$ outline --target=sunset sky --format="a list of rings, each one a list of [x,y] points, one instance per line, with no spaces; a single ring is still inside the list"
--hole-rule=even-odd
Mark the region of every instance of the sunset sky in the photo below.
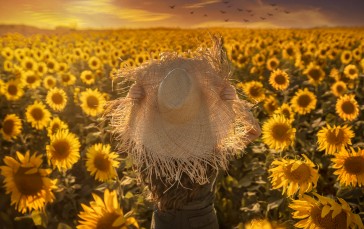
[[[364,26],[364,0],[243,0],[148,0],[142,1],[132,0],[14,0],[10,1],[2,1],[0,12],[0,24],[18,24],[29,25],[51,29],[57,26],[67,26],[80,29],[89,28],[129,28],[152,27],[188,27],[193,28],[210,26],[243,27],[273,28],[280,27],[297,27],[302,28],[328,26]]]

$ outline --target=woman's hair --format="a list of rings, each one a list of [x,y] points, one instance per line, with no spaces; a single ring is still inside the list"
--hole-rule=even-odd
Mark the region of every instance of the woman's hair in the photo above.
[[[163,178],[158,177],[153,174],[150,178],[142,173],[141,176],[144,183],[148,186],[149,190],[148,199],[155,203],[159,210],[163,211],[171,209],[180,209],[188,203],[190,202],[205,197],[202,195],[207,195],[211,190],[216,177],[217,171],[210,166],[207,166],[206,171],[210,182],[206,184],[202,185],[192,182],[190,178],[184,173],[181,176],[180,183],[177,182],[173,184],[168,184],[163,181]]]

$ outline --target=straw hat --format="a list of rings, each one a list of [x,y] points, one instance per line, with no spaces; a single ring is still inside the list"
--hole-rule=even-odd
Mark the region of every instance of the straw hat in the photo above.
[[[122,84],[132,81],[142,86],[145,92],[145,97],[138,101],[125,97],[120,98],[110,103],[107,111],[111,119],[111,123],[118,145],[119,150],[130,154],[137,169],[149,177],[154,175],[171,184],[179,180],[183,173],[187,174],[192,181],[201,184],[209,182],[206,172],[208,164],[216,169],[226,169],[229,157],[242,151],[246,145],[246,134],[252,126],[246,121],[248,104],[244,101],[238,99],[231,101],[222,100],[220,96],[222,89],[229,84],[230,71],[228,63],[222,48],[221,39],[215,38],[213,47],[206,50],[201,50],[192,58],[185,58],[173,53],[164,54],[160,60],[153,60],[136,68],[121,71],[120,76],[124,78]]]

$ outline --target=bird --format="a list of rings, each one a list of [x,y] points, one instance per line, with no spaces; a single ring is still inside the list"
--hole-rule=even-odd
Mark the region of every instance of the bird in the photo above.
[[[277,12],[279,10],[277,6],[275,9]]]
[[[287,14],[289,14],[291,12],[287,10],[283,11]]]
[[[220,10],[221,13],[224,14],[227,12],[225,11]]]
[[[250,14],[251,17],[254,17],[254,14]]]
[[[209,15],[205,14],[204,13],[204,17],[207,17]]]
[[[248,19],[244,19],[243,18],[244,22],[249,22],[249,20]]]
[[[269,16],[273,16],[273,14],[271,13],[266,14]]]
[[[229,3],[229,1],[225,1],[222,3],[227,4]]]
[[[264,17],[259,17],[263,20],[266,20],[266,18]]]
[[[231,5],[229,5],[226,7],[230,8],[233,6]]]
[[[225,19],[225,22],[228,22],[229,20],[230,19]]]
[[[172,9],[176,8],[175,7],[175,5],[168,6]]]
[[[244,10],[240,8],[239,8],[236,9],[240,12]]]
[[[274,7],[275,6],[278,4],[275,4],[271,3],[273,4],[269,4]]]
[[[251,13],[253,11],[251,10],[245,10],[249,13]]]
[[[190,14],[194,14],[194,11],[191,11]]]

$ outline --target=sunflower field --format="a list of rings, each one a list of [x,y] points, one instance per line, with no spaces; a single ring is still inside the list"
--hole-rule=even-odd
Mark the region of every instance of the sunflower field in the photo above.
[[[343,28],[339,29],[276,29],[272,30],[248,29],[206,29],[194,30],[172,29],[119,30],[111,31],[77,31],[65,34],[23,36],[19,34],[7,34],[0,38],[0,228],[150,228],[153,206],[145,195],[146,187],[142,186],[133,169],[133,163],[126,152],[115,152],[117,142],[113,140],[109,122],[104,116],[105,106],[109,101],[125,95],[125,88],[120,88],[116,75],[121,68],[138,66],[151,59],[158,59],[163,51],[176,52],[188,57],[199,47],[210,47],[212,34],[221,34],[233,71],[232,84],[236,86],[239,97],[255,104],[252,111],[261,124],[262,135],[256,140],[237,158],[231,161],[228,171],[221,171],[217,179],[215,206],[221,228],[331,228],[364,228],[364,29]]]

